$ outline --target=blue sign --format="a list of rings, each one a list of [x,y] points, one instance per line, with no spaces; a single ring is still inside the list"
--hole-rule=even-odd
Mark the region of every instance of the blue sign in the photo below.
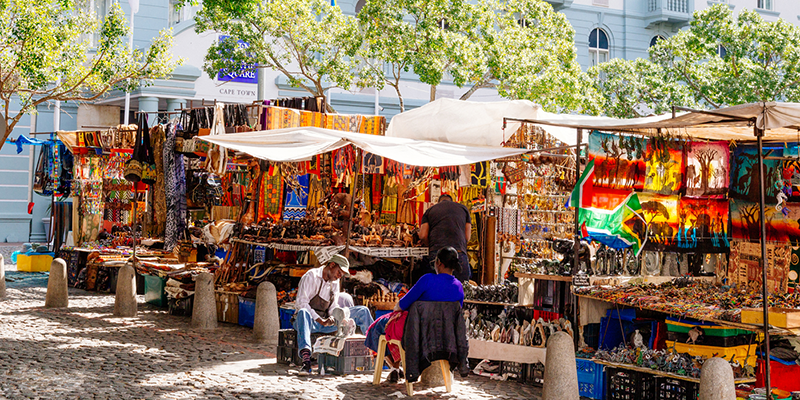
[[[247,64],[243,64],[240,70],[231,72],[225,69],[221,69],[218,73],[218,80],[223,81],[258,84],[257,63],[249,63]],[[250,46],[247,43],[239,39],[237,42],[241,48],[246,48]],[[230,37],[226,35],[222,35],[218,38],[220,42]]]

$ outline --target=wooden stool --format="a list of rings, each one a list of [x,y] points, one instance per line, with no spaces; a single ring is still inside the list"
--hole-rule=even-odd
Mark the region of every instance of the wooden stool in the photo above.
[[[400,341],[398,340],[393,340],[387,341],[385,335],[380,335],[379,342],[378,351],[374,374],[373,383],[375,385],[379,385],[380,383],[387,343],[396,345],[399,349],[401,358],[401,364],[404,371],[407,371],[406,364],[405,352]],[[452,381],[449,373],[450,369],[449,361],[445,360],[437,360],[443,375],[444,383],[445,381],[446,392],[451,392]],[[413,384],[406,380],[405,385],[406,385],[407,393],[409,397],[413,396]]]

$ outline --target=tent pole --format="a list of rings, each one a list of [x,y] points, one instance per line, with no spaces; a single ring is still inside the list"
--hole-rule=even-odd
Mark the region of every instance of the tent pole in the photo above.
[[[355,198],[358,193],[357,182],[362,169],[362,150],[355,146],[353,146],[356,153],[356,170],[351,190],[351,197],[349,207],[349,217],[347,223],[345,241],[344,257],[349,257],[349,245],[353,222],[352,224]]]
[[[771,392],[770,369],[770,346],[769,342],[770,338],[769,331],[769,289],[767,283],[768,275],[767,270],[768,266],[766,260],[766,242],[767,238],[765,220],[765,181],[763,149],[763,144],[762,139],[764,131],[755,126],[754,131],[757,138],[759,172],[760,212],[760,234],[761,256],[760,261],[762,272],[762,285],[764,344],[765,353],[764,357],[765,371],[765,385],[768,396]]]
[[[581,205],[579,200],[575,207],[574,224],[574,252],[573,269],[572,274],[574,275],[578,273],[580,269],[581,230],[579,224],[579,214]],[[575,130],[577,138],[575,150],[575,160],[576,184],[581,175],[581,150],[582,134],[583,130],[579,128]],[[567,283],[572,299],[572,320],[573,332],[580,332],[578,312],[579,308],[578,304],[579,300],[572,291],[571,282]],[[577,349],[579,335],[573,334],[573,341]]]

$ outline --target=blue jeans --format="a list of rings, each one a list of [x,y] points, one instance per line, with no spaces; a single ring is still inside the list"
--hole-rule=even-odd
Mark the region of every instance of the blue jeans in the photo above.
[[[298,351],[304,349],[312,349],[311,334],[320,332],[325,333],[333,333],[337,331],[337,326],[324,326],[315,321],[308,310],[302,309],[296,311],[294,325],[295,330],[297,331]],[[362,334],[366,334],[369,327],[374,321],[374,320],[368,308],[364,306],[349,307],[350,315],[360,329]]]

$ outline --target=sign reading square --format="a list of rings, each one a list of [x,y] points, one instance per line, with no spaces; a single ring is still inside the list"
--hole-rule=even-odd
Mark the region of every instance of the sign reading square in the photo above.
[[[250,63],[248,64],[243,64],[239,71],[230,72],[225,69],[220,69],[217,79],[221,81],[232,82],[258,84],[257,63]],[[242,48],[250,47],[247,43],[241,40],[237,40],[238,44]],[[219,39],[220,43],[230,36],[220,34]]]

